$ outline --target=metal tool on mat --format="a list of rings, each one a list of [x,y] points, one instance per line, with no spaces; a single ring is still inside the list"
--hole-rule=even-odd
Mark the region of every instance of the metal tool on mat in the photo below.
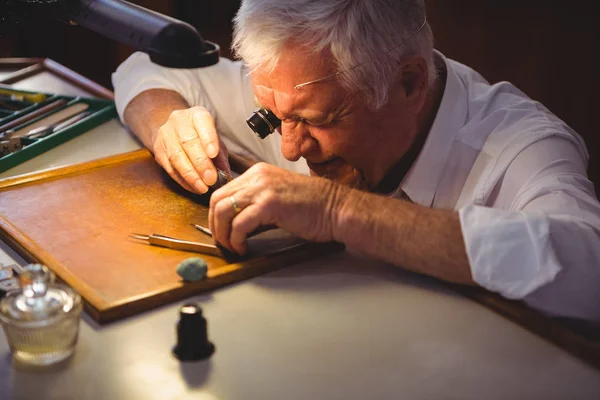
[[[251,237],[270,230],[277,229],[277,226],[273,225],[264,225],[266,226],[261,226],[249,233],[248,237]],[[201,232],[210,237],[213,237],[212,232],[209,228],[203,226],[198,224],[191,223],[190,225],[192,226]]]
[[[4,297],[9,291],[15,290],[19,288],[17,273],[22,273],[22,267],[16,264],[6,265],[6,266],[0,263],[0,298]]]
[[[190,223],[191,226],[208,236],[212,238],[212,231],[208,228],[198,224]]]
[[[21,138],[16,138],[9,134],[5,133],[0,134],[0,157],[7,155],[19,150],[23,147],[23,143]]]
[[[25,136],[35,129],[44,126],[46,127],[50,125],[66,121],[66,120],[79,114],[89,108],[89,104],[83,102],[79,102],[68,106],[34,122],[22,128],[15,129],[12,133],[13,137]]]
[[[64,99],[58,99],[47,104],[41,107],[5,124],[0,126],[0,133],[7,131],[32,120],[38,117],[43,116],[66,104],[68,100]]]
[[[180,239],[157,234],[152,234],[150,235],[134,233],[128,236],[133,239],[140,240],[146,244],[168,248],[176,250],[193,252],[222,257],[223,255],[221,248],[214,244],[208,244]]]
[[[40,139],[66,128],[92,114],[88,111],[84,111],[76,115],[65,120],[48,125],[43,125],[31,130],[24,135],[16,136],[14,131],[9,130],[0,134],[0,157],[10,154],[19,150],[31,143],[30,139]]]
[[[58,122],[44,126],[41,126],[31,130],[26,134],[22,137],[34,139],[42,138],[51,134],[59,131],[66,128],[71,125],[91,115],[91,112],[87,111],[84,111],[72,117],[60,122]]]

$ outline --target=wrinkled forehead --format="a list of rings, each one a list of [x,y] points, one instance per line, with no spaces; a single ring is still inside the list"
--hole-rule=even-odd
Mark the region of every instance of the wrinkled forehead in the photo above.
[[[339,92],[339,84],[334,80],[324,82],[295,89],[296,85],[330,75],[336,71],[335,64],[328,51],[316,52],[294,43],[290,43],[284,47],[274,68],[258,67],[252,68],[251,77],[255,95],[260,103],[279,103],[283,106],[293,103],[298,106],[315,98],[324,100]]]

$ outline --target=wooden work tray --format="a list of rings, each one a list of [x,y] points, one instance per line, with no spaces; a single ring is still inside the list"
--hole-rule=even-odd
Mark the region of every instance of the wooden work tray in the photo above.
[[[206,224],[208,197],[188,193],[171,180],[156,163],[148,151],[141,150],[131,153],[0,181],[0,237],[30,262],[44,263],[64,281],[80,293],[86,302],[87,311],[95,320],[102,323],[128,316],[145,310],[311,258],[341,248],[340,245],[307,243],[277,231],[267,232],[250,239],[250,246],[256,254],[245,260],[231,263],[220,258],[141,244],[128,238],[131,233],[156,233],[184,239],[212,243],[212,239],[193,228],[190,223]],[[183,282],[176,272],[176,266],[185,259],[199,256],[205,258],[209,267],[207,279],[195,282]]]

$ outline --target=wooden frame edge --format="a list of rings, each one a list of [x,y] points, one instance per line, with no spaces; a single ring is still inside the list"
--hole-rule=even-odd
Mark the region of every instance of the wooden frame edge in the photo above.
[[[101,158],[90,161],[86,161],[65,166],[57,167],[7,178],[0,179],[0,192],[5,189],[12,189],[12,188],[42,181],[57,179],[76,174],[89,171],[109,165],[113,165],[147,157],[151,157],[151,153],[145,149],[139,149],[128,152]]]
[[[0,65],[18,66],[22,65],[24,68],[9,74],[0,80],[1,84],[13,84],[42,72],[47,71],[96,96],[103,99],[114,100],[114,93],[110,90],[104,87],[68,68],[48,58],[14,58],[0,62]]]
[[[237,264],[237,268],[202,281],[185,283],[177,289],[166,292],[158,290],[153,293],[135,298],[131,298],[107,305],[106,309],[94,314],[94,319],[101,325],[122,319],[182,300],[191,296],[199,295],[258,276],[281,269],[289,267],[300,262],[311,260],[318,256],[336,253],[343,250],[344,246],[338,243],[315,243],[307,242],[302,245],[278,252],[270,256],[272,264],[259,266],[252,265],[258,259],[253,259]],[[294,256],[292,261],[289,261],[290,254]]]

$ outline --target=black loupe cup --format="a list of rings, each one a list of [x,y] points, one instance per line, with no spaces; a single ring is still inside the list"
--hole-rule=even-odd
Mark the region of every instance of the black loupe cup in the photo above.
[[[206,319],[202,316],[202,311],[199,305],[195,304],[185,304],[180,309],[180,319],[176,327],[177,333],[177,343],[173,350],[173,355],[181,361],[197,361],[205,359],[211,356],[215,352],[215,347],[208,339]]]
[[[281,120],[275,116],[272,112],[264,108],[260,108],[253,112],[253,113],[246,121],[249,126],[259,137],[259,138],[263,139],[275,131],[281,124]]]

